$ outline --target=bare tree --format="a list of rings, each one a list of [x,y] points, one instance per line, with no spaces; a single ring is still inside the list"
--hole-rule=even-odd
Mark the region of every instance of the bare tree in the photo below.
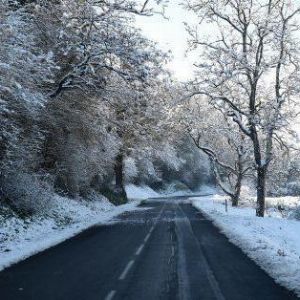
[[[219,1],[210,0],[196,1],[186,1],[187,8],[197,14],[201,24],[208,21],[215,34],[209,38],[201,37],[197,28],[187,27],[191,37],[190,44],[191,48],[202,48],[202,61],[196,64],[198,68],[198,79],[193,82],[193,94],[200,94],[205,96],[217,107],[222,110],[225,116],[237,124],[246,137],[252,141],[257,178],[257,205],[256,212],[257,216],[264,216],[265,203],[266,177],[269,165],[273,157],[273,142],[283,142],[279,131],[288,130],[289,118],[292,118],[295,111],[295,97],[299,91],[296,83],[299,73],[299,63],[298,59],[299,49],[296,33],[299,29],[299,24],[296,18],[300,12],[300,7],[296,6],[289,1],[280,0],[252,1],[239,0]]]
[[[206,155],[210,160],[213,172],[217,183],[224,193],[230,197],[233,206],[238,206],[243,180],[253,174],[253,166],[249,144],[246,139],[243,133],[236,124],[229,122],[220,111],[216,110],[210,105],[204,101],[203,97],[197,97],[176,108],[175,119],[192,140],[194,145]]]

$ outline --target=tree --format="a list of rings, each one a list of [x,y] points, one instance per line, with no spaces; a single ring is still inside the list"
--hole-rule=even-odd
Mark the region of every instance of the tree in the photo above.
[[[144,155],[148,156],[163,135],[162,124],[161,120],[163,120],[165,111],[164,100],[158,92],[165,88],[164,83],[156,79],[158,75],[163,76],[159,57],[163,58],[158,51],[152,48],[151,55],[155,55],[155,60],[151,62],[151,56],[149,56],[149,65],[153,64],[151,71],[147,77],[147,81],[142,84],[138,82],[134,85],[129,86],[124,82],[117,80],[113,83],[118,89],[111,88],[106,98],[111,109],[114,115],[114,121],[111,125],[113,129],[117,134],[120,140],[120,147],[115,163],[115,173],[116,183],[115,190],[120,193],[124,193],[124,160],[129,157],[140,157]]]
[[[176,110],[177,117],[176,122],[181,124],[186,133],[190,136],[195,146],[206,155],[210,160],[214,175],[218,185],[231,199],[233,206],[237,206],[239,202],[242,183],[244,179],[251,176],[253,171],[252,168],[250,147],[243,133],[236,124],[231,124],[220,111],[215,109],[211,106],[202,98],[197,97],[179,106]]]
[[[128,156],[135,149],[146,147],[146,143],[152,143],[150,132],[154,130],[158,113],[163,113],[160,99],[152,97],[156,93],[150,92],[150,84],[158,88],[163,76],[163,65],[166,58],[164,54],[157,50],[155,44],[142,36],[139,30],[132,25],[134,15],[148,15],[155,13],[147,1],[126,1],[122,0],[102,1],[46,1],[42,0],[30,1],[1,1],[0,52],[1,148],[1,180],[13,169],[20,173],[20,165],[27,179],[42,173],[57,190],[61,189],[71,197],[82,196],[91,186],[104,185],[103,181],[111,182],[114,167],[117,174],[117,180],[123,180],[124,171],[117,168],[120,155]],[[119,186],[124,190],[122,182]]]
[[[55,80],[47,86],[50,100],[46,107],[45,114],[51,116],[44,124],[44,128],[48,132],[46,145],[44,166],[57,169],[58,174],[64,178],[63,184],[71,195],[78,193],[78,186],[79,178],[88,178],[89,158],[84,165],[81,160],[89,155],[84,154],[89,147],[89,143],[98,139],[98,151],[93,151],[94,157],[96,152],[107,163],[106,170],[110,170],[111,155],[115,155],[114,165],[116,181],[115,190],[125,196],[123,184],[123,159],[126,155],[127,150],[131,147],[130,143],[137,143],[132,136],[138,136],[134,133],[133,125],[140,130],[144,126],[139,119],[144,120],[143,116],[153,106],[150,102],[149,91],[150,81],[162,73],[162,65],[165,59],[165,55],[157,50],[154,44],[142,36],[138,30],[130,24],[133,20],[131,14],[138,14],[147,15],[151,13],[146,2],[139,11],[139,4],[128,1],[71,1],[59,3],[55,6],[50,6],[42,1],[38,10],[34,5],[34,16],[44,42],[41,46],[51,53],[56,64]],[[101,169],[102,164],[98,161],[98,167],[93,170],[98,170],[100,178],[104,175]],[[62,146],[69,151],[66,158]],[[76,144],[85,145],[85,148],[75,147]],[[115,141],[114,146],[107,141]],[[76,166],[77,159],[81,167]],[[110,151],[105,150],[109,145]],[[107,144],[101,143],[102,139]],[[84,172],[86,176],[80,176]],[[94,172],[89,173],[94,176]]]
[[[215,105],[221,107],[225,117],[236,123],[245,136],[251,139],[257,177],[257,205],[256,212],[257,216],[264,216],[265,202],[266,179],[268,168],[273,157],[273,144],[281,139],[278,132],[289,126],[288,122],[294,115],[298,91],[296,82],[299,76],[298,43],[296,33],[299,29],[299,24],[296,18],[300,12],[300,8],[295,5],[283,0],[254,1],[236,0],[223,1],[205,0],[201,1],[186,1],[187,8],[195,13],[202,22],[208,22],[215,31],[215,38],[201,38],[197,29],[188,27],[191,38],[190,43],[191,47],[202,49],[202,61],[197,64],[198,70],[198,78],[193,83],[193,94],[200,94],[205,96]]]
[[[37,42],[38,41],[36,27],[33,20],[33,14],[29,11],[21,9],[12,11],[8,1],[4,1],[1,5],[0,16],[1,20],[0,29],[1,34],[0,37],[0,95],[1,107],[0,114],[1,118],[0,125],[0,137],[1,145],[0,149],[1,165],[1,169],[11,170],[15,168],[20,169],[24,167],[34,169],[39,158],[33,152],[38,152],[43,141],[43,136],[41,128],[39,126],[40,114],[46,102],[46,96],[43,90],[43,85],[48,83],[53,80],[52,71],[56,67],[49,54],[38,47]]]

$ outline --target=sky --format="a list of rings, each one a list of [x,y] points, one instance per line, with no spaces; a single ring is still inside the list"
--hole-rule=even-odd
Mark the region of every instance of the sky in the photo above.
[[[169,18],[166,19],[159,15],[155,15],[150,17],[137,17],[136,24],[148,38],[158,43],[159,48],[165,51],[171,50],[172,54],[172,59],[168,66],[168,68],[178,80],[183,81],[193,78],[193,63],[196,59],[196,55],[192,54],[186,55],[188,34],[186,32],[183,22],[192,21],[196,20],[192,13],[189,12],[179,5],[180,0],[172,0],[172,4],[170,3],[166,9],[165,15]]]

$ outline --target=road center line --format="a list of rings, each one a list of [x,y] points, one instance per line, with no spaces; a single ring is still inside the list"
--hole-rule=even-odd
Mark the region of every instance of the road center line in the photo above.
[[[132,267],[134,263],[134,260],[133,260],[129,261],[129,262],[122,273],[119,278],[119,280],[124,280],[126,277],[129,271]]]
[[[141,245],[137,250],[135,254],[136,256],[140,255],[140,254],[142,251],[145,245],[144,243],[142,244]]]
[[[144,239],[144,242],[147,242],[151,235],[150,231]]]
[[[135,254],[137,256],[141,253],[144,247],[146,242],[148,241],[150,237],[162,214],[165,204],[164,204],[156,220],[155,225],[154,223],[147,235],[144,239],[144,243],[142,243],[136,251]],[[134,263],[134,260],[130,260],[129,262],[122,273],[119,278],[119,280],[124,280],[132,267]],[[112,295],[111,297],[113,297],[116,292],[115,291],[111,291]],[[111,298],[104,298],[107,300],[113,299]],[[109,293],[107,297],[111,295]]]
[[[113,290],[109,292],[105,298],[105,300],[112,300],[116,293],[116,292],[117,291]]]

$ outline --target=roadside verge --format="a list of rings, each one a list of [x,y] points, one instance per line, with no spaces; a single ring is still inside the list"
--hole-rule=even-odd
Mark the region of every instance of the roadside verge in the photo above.
[[[293,291],[300,297],[300,222],[295,220],[285,218],[271,217],[259,218],[255,216],[255,210],[250,207],[235,208],[229,207],[226,213],[223,197],[217,197],[211,196],[205,197],[190,198],[192,205],[199,210],[215,224],[228,238],[233,243],[239,247],[253,260],[272,277],[274,278],[277,283]]]

